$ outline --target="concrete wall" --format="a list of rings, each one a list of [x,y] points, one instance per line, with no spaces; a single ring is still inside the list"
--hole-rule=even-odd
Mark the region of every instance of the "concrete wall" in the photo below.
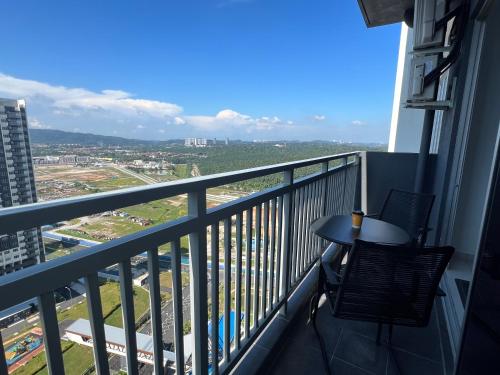
[[[413,191],[414,187],[415,178],[418,154],[414,153],[374,152],[366,152],[366,169],[364,173],[364,181],[366,185],[364,210],[368,213],[375,213],[379,212],[388,192],[391,188],[410,191]],[[434,174],[435,157],[431,155],[429,161],[426,185],[431,186]]]
[[[402,22],[401,33],[394,96],[388,152],[418,152],[419,150],[424,114],[424,110],[406,108],[402,107],[402,103],[406,102],[408,90],[411,65],[411,55],[408,53],[413,50],[413,29],[409,28]]]

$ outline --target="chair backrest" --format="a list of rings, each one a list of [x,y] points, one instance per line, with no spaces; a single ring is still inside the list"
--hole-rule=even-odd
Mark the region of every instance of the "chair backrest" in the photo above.
[[[422,230],[427,229],[430,214],[433,204],[435,196],[431,194],[424,194],[416,193],[394,189],[391,189],[388,194],[385,200],[379,215],[379,219],[398,226],[406,230],[412,239],[418,240]]]
[[[424,326],[428,324],[433,302],[440,279],[454,251],[453,247],[416,247],[385,245],[356,240],[351,250],[337,295],[334,311],[334,315],[340,318],[410,326]]]

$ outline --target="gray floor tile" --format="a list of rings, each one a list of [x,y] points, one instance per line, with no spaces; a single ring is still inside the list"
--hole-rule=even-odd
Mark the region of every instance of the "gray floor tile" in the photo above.
[[[271,368],[269,374],[276,375],[284,374],[285,375],[305,375],[316,374],[321,375],[326,374],[323,364],[321,354],[318,350],[310,350],[307,345],[297,345],[288,345],[279,357],[279,361]]]
[[[442,374],[442,368],[440,352],[440,340],[436,324],[436,315],[428,328],[416,328],[394,327],[393,336],[392,357],[386,344],[376,345],[377,324],[373,323],[344,320],[333,318],[327,305],[323,304],[318,313],[317,324],[326,345],[331,371],[333,375],[354,374],[358,375],[374,374],[378,375],[413,374]],[[278,348],[273,348],[276,358],[271,367],[269,374],[325,374],[325,370],[318,340],[311,325],[306,324],[308,314],[304,312],[293,324],[284,342],[278,342]],[[388,327],[384,326],[382,337],[382,343],[387,342]]]
[[[330,364],[330,367],[332,375],[371,375],[371,373],[357,367],[351,365],[343,361],[336,358],[333,358]]]
[[[238,375],[250,375],[255,374],[256,369],[260,367],[263,361],[269,353],[269,350],[258,345],[254,345],[248,352],[245,357],[245,360],[248,359],[248,363],[252,363],[252,366],[242,366],[238,367],[237,372]]]
[[[405,351],[411,352],[423,357],[436,361],[441,362],[442,358],[439,333],[437,325],[436,314],[432,311],[432,318],[427,327],[414,327],[394,326],[393,332],[392,345],[393,347],[402,349]]]
[[[377,374],[385,374],[386,369],[388,352],[385,346],[376,344],[375,340],[364,336],[352,331],[347,330],[343,330],[339,343],[334,353],[334,358],[337,358],[362,369]]]
[[[421,357],[418,357],[410,353],[394,349],[390,353],[388,365],[387,375],[442,375],[443,373],[443,367],[441,363],[434,362]]]

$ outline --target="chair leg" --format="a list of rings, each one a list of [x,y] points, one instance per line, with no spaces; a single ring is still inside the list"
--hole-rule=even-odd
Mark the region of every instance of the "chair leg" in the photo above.
[[[377,333],[376,344],[379,345],[380,345],[381,342],[380,342],[382,330],[382,325],[383,327],[382,323],[378,323]]]
[[[393,324],[390,324],[389,327],[388,345],[390,346],[392,343],[392,338],[393,328]]]

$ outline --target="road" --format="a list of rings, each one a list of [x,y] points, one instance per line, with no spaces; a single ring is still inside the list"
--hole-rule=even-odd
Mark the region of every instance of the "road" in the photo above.
[[[139,179],[147,184],[153,184],[158,183],[158,181],[146,175],[134,172],[127,168],[119,166],[114,164],[112,167],[117,170],[133,177]]]
[[[2,336],[6,339],[17,334],[27,330],[33,326],[34,324],[38,324],[40,319],[39,313],[37,313],[32,315],[26,319],[20,321],[2,330]],[[57,309],[62,310],[66,309],[84,300],[86,296],[82,295],[79,295],[75,297],[57,304]]]

